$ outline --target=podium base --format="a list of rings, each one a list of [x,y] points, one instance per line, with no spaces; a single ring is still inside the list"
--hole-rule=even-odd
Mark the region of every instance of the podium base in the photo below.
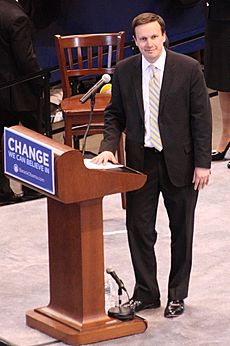
[[[95,322],[95,325],[89,327],[91,328],[84,328],[80,331],[71,326],[71,327],[64,323],[62,323],[50,317],[48,317],[34,310],[29,310],[26,315],[26,322],[28,326],[38,330],[56,339],[64,342],[71,345],[81,345],[103,341],[141,333],[143,333],[147,328],[147,321],[137,316],[131,321],[122,321],[108,317],[108,321],[104,322],[103,324]]]

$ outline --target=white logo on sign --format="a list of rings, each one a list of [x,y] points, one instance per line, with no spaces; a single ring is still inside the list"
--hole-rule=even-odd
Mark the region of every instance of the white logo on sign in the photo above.
[[[17,164],[14,164],[14,170],[16,173],[20,170],[19,169]]]

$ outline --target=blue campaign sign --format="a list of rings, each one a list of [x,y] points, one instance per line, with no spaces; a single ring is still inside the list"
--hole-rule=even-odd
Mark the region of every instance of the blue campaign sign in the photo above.
[[[51,194],[55,194],[54,169],[54,154],[52,148],[37,141],[32,139],[24,134],[20,134],[14,130],[9,128],[4,128],[4,170],[6,174],[19,180],[25,182]]]

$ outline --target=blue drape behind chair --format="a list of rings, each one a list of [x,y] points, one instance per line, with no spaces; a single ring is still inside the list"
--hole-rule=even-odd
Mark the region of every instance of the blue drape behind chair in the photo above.
[[[35,30],[34,41],[37,56],[42,68],[50,68],[58,65],[54,42],[54,35],[57,34],[63,35],[89,33],[114,32],[122,30],[126,31],[126,42],[132,41],[131,24],[133,17],[142,12],[155,12],[160,14],[166,21],[167,33],[170,44],[181,42],[183,43],[173,49],[184,53],[193,52],[203,48],[203,39],[199,37],[205,31],[205,18],[204,1],[201,1],[197,4],[189,8],[182,8],[178,6],[176,0],[136,0],[124,2],[124,0],[109,1],[103,0],[86,0],[82,1],[70,0],[58,0],[54,1],[40,0],[20,0],[31,11],[35,25]],[[126,55],[132,54],[131,49],[127,49]],[[194,39],[187,43],[184,43],[193,38],[198,36],[198,39]]]

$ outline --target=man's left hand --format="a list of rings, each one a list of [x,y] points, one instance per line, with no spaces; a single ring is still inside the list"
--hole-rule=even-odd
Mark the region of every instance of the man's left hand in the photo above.
[[[211,173],[210,169],[196,167],[194,171],[193,179],[192,183],[194,183],[194,190],[200,190],[204,188],[209,182],[209,178]]]

